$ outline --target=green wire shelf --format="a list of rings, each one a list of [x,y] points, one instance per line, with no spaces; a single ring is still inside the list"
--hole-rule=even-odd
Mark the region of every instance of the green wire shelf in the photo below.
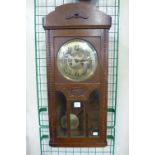
[[[42,26],[42,18],[50,12],[55,10],[55,7],[67,3],[73,3],[77,1],[73,0],[34,0],[34,19],[35,23],[34,27],[35,31],[35,44],[36,66],[36,73],[37,91],[38,113],[39,121],[40,143],[40,154],[43,155],[114,155],[115,141],[115,135],[116,113],[117,87],[118,59],[118,51],[119,29],[119,6],[120,8],[119,0],[97,0],[96,5],[100,10],[112,17],[112,26],[109,33],[109,64],[108,68],[109,72],[108,77],[108,118],[107,123],[108,127],[107,132],[107,138],[108,146],[101,148],[90,147],[88,148],[74,148],[52,147],[49,146],[49,132],[48,119],[48,115],[47,100],[48,102],[47,93],[46,67],[46,49],[45,36],[45,32]]]

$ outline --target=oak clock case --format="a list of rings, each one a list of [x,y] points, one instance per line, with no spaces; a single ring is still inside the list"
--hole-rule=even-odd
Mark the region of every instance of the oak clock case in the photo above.
[[[43,20],[43,24],[46,34],[47,56],[46,54],[47,70],[48,102],[49,125],[50,139],[49,145],[52,146],[75,147],[87,147],[91,146],[102,147],[107,145],[106,139],[107,131],[107,114],[108,70],[108,32],[111,25],[111,17],[105,14],[90,4],[86,4],[81,2],[82,3],[73,3],[67,4],[57,7],[55,11],[48,14]]]

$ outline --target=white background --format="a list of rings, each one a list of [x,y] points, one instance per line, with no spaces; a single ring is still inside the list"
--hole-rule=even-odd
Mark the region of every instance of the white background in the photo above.
[[[0,106],[1,110],[0,115],[0,154],[5,155],[15,154],[20,155],[26,154],[25,143],[25,128],[26,130],[25,121],[25,98],[25,56],[26,49],[25,40],[25,3],[20,0],[16,0],[14,1],[2,1],[0,7],[0,17],[1,21],[0,28],[0,74]],[[155,111],[154,113],[155,105],[154,93],[155,83],[155,75],[154,71],[155,61],[155,50],[154,43],[155,45],[154,37],[155,33],[154,8],[154,2],[149,0],[144,2],[140,0],[136,1],[132,0],[130,6],[130,155],[154,155],[155,153],[154,147],[155,129]],[[125,105],[121,106],[124,102],[127,95],[126,95],[119,99],[122,100],[122,104],[118,103],[118,110],[125,106],[127,112],[117,113],[117,132],[125,131],[121,137],[118,136],[122,134],[116,134],[117,140],[117,150],[121,152],[128,150],[127,139],[125,136],[129,130],[125,130],[127,124],[118,123],[120,122],[126,122],[124,118],[125,116],[127,118],[128,109]],[[34,66],[29,64],[27,75],[27,90],[34,86],[29,85],[35,83],[33,76],[34,74],[33,70]],[[119,88],[119,92],[127,93],[128,89],[125,81],[120,80],[118,82],[123,84]],[[31,150],[37,150],[37,138],[32,140],[33,144]],[[31,118],[32,124],[37,118],[36,114],[34,113]],[[27,54],[28,61],[34,60],[32,55],[28,56],[31,53]],[[119,62],[119,75],[123,74],[125,73],[121,73],[121,62]],[[123,54],[119,54],[119,61],[127,61],[120,57]],[[37,135],[36,129],[32,127],[31,131]],[[35,93],[31,93],[33,99],[35,102]],[[27,103],[29,100],[29,94],[27,94]],[[33,21],[33,19],[28,16],[29,20]],[[27,105],[27,111],[29,108],[29,102]],[[122,128],[119,131],[120,125],[122,124]],[[29,39],[34,41],[33,38],[28,37]],[[35,106],[37,103],[30,103]],[[29,77],[31,72],[33,77]],[[121,146],[125,142],[125,147]],[[31,155],[36,155],[33,151]],[[127,20],[122,23],[126,24]],[[122,13],[126,14],[126,10]],[[121,30],[125,33],[127,31]],[[32,70],[30,72],[30,65]],[[122,1],[120,5],[123,5]],[[35,110],[35,108],[31,110]]]

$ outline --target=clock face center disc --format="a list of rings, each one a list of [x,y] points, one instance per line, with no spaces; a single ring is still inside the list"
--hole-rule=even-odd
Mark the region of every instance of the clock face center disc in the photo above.
[[[83,81],[91,77],[91,75],[93,75],[96,69],[97,65],[97,54],[95,49],[89,42],[79,39],[75,39],[68,41],[61,46],[58,52],[57,57],[57,66],[60,73],[63,77],[69,80],[74,81]]]

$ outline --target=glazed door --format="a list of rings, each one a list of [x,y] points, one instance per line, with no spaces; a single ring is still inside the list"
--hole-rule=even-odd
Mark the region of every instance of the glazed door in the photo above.
[[[101,123],[103,120],[100,115],[102,115],[103,111],[102,107],[103,103],[101,100],[100,91],[100,84],[70,84],[66,85],[62,84],[57,84],[55,85],[56,89],[56,100],[55,104],[56,110],[55,109],[56,115],[55,113],[56,118],[55,119],[56,121],[54,127],[55,125],[56,131],[55,140],[53,140],[57,143],[62,143],[66,144],[71,142],[75,143],[80,142],[101,142],[102,140],[102,127]]]

